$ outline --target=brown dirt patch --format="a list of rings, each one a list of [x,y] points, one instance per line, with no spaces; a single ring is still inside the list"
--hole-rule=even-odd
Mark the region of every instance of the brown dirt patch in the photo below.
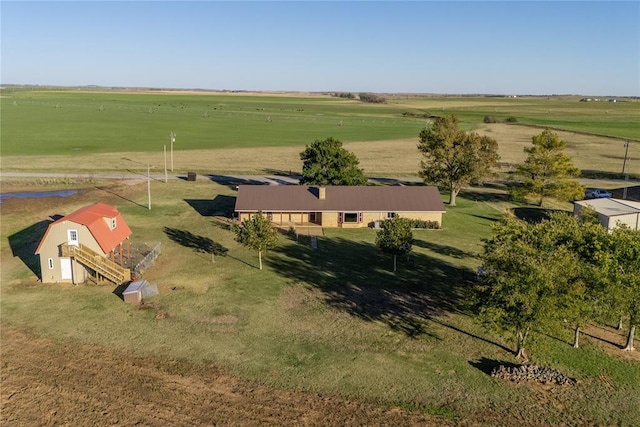
[[[640,355],[637,331],[635,338],[636,351],[626,351],[622,350],[626,343],[628,329],[625,327],[622,331],[606,326],[600,326],[592,325],[585,328],[583,333],[589,337],[592,342],[599,346],[612,356],[619,357],[630,360],[640,361]]]
[[[1,376],[2,388],[0,396],[1,407],[0,424],[16,426],[35,425],[108,425],[112,424],[156,426],[175,425],[414,425],[452,425],[453,422],[397,408],[385,408],[361,402],[347,400],[340,397],[273,389],[261,384],[227,374],[214,367],[190,364],[185,362],[154,357],[137,356],[97,346],[55,342],[3,325],[2,330]]]

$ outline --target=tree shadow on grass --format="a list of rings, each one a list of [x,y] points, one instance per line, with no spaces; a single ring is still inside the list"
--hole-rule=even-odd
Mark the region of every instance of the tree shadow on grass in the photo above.
[[[99,190],[104,191],[108,193],[116,196],[126,201],[136,205],[143,208],[148,209],[148,207],[125,197],[117,193],[110,188],[106,186],[96,186],[95,188]]]
[[[487,188],[480,188],[476,189],[470,188],[472,189],[462,189],[458,195],[462,198],[472,201],[481,202],[507,202],[511,201],[511,197],[506,191],[501,189]]]
[[[620,349],[624,348],[625,344],[620,344],[607,339],[593,334],[589,332],[582,330],[580,331],[583,335],[602,342],[613,346],[619,349]]]
[[[54,221],[48,220],[43,220],[24,229],[8,237],[9,244],[11,248],[13,256],[19,258],[38,278],[42,279],[40,266],[39,257],[35,252],[47,229],[48,225]]]
[[[211,216],[222,216],[230,218],[233,214],[235,206],[236,198],[235,196],[223,195],[218,194],[212,199],[183,199],[188,204],[197,212],[202,216],[206,217]]]
[[[296,173],[291,170],[286,170],[267,168],[263,168],[262,172],[269,175],[282,176],[293,177],[297,178],[301,177],[300,175]]]
[[[270,175],[269,179],[276,182],[281,185],[298,185],[302,175],[291,170],[282,170],[276,169],[266,168],[261,171],[266,175]],[[275,177],[283,177],[282,179],[274,178]]]
[[[473,338],[495,346],[503,350],[508,353],[517,354],[513,350],[503,345],[472,333],[461,329],[457,327],[441,321],[436,319],[430,319],[434,322],[442,326],[456,331]]]
[[[406,186],[405,182],[404,182],[400,179],[395,178],[377,177],[369,177],[368,179],[368,183],[371,184],[375,185],[392,186]]]
[[[212,174],[207,177],[212,181],[222,185],[225,185],[229,188],[235,190],[238,185],[268,185],[268,182],[265,180],[259,180],[247,178],[242,178],[234,176],[220,175],[216,175]]]
[[[434,252],[447,256],[460,259],[467,258],[476,258],[478,255],[465,251],[464,251],[452,246],[443,245],[429,241],[418,239],[414,239],[414,245],[431,250]]]
[[[520,219],[527,222],[532,223],[538,223],[549,218],[553,213],[562,212],[560,213],[570,214],[570,212],[558,209],[549,209],[538,207],[517,207],[512,210],[515,216]]]
[[[463,277],[472,277],[472,272],[422,254],[411,254],[408,260],[404,257],[398,257],[398,272],[392,272],[393,258],[382,254],[373,244],[341,238],[329,238],[319,237],[318,249],[314,250],[300,245],[291,244],[273,249],[274,255],[266,261],[274,271],[295,282],[303,282],[322,291],[326,304],[367,321],[380,321],[410,337],[429,334],[424,328],[426,321],[448,312],[462,312],[466,290],[471,286]]]
[[[498,217],[492,217],[483,215],[471,214],[471,216],[481,219],[483,219],[492,222],[496,222],[500,220],[500,218]]]
[[[586,169],[581,171],[580,177],[589,179],[612,180],[621,180],[625,179],[625,175],[620,172],[607,171]],[[640,175],[631,173],[629,175],[629,179],[640,179]],[[618,158],[618,160],[622,160],[623,158]],[[632,160],[632,158],[628,158],[628,160]],[[639,158],[634,160],[640,160]]]
[[[169,227],[164,227],[163,232],[173,241],[185,247],[194,249],[197,252],[218,255],[226,255],[229,249],[207,237],[192,234],[191,232]]]
[[[469,364],[474,367],[486,374],[490,376],[493,371],[501,366],[508,368],[514,368],[520,366],[520,364],[499,360],[482,357],[476,361],[469,361]]]

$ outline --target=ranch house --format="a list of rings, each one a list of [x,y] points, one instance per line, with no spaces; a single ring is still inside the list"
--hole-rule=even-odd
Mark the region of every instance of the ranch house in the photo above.
[[[35,253],[40,256],[41,278],[43,283],[83,283],[90,279],[106,279],[116,284],[120,284],[129,281],[131,277],[129,269],[123,267],[123,253],[125,249],[130,252],[130,239],[131,231],[116,208],[103,203],[96,203],[77,210],[49,224],[47,229]]]
[[[321,187],[290,185],[276,186],[249,185],[239,185],[235,209],[238,221],[242,221],[259,211],[266,215],[274,225],[281,227],[293,227],[297,229],[312,228],[353,228],[374,226],[378,222],[398,215],[402,217],[437,222],[440,227],[445,209],[437,188],[430,186],[331,186]]]

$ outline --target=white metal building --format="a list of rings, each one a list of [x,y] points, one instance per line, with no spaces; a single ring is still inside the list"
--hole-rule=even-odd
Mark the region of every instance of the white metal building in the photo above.
[[[593,199],[578,201],[574,202],[574,215],[580,216],[583,208],[589,207],[597,213],[601,224],[608,229],[612,230],[621,224],[623,224],[634,230],[640,230],[640,202],[608,198],[602,198],[598,199]]]

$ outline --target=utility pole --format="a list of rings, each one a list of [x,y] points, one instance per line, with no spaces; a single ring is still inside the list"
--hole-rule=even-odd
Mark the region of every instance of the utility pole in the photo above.
[[[171,132],[170,135],[170,144],[171,164],[171,170],[173,173],[174,169],[174,165],[173,148],[173,144],[175,141],[176,134],[173,132]]]
[[[150,166],[148,163],[147,171],[147,175],[148,181],[147,179],[148,187],[148,209],[151,210],[151,198],[150,179]]]
[[[165,183],[169,182],[168,181],[167,170],[167,154],[166,145],[165,143],[163,148],[164,154],[164,165],[165,179]]]
[[[626,174],[625,173],[626,165],[628,156],[629,140],[630,139],[626,139],[625,142],[625,153],[622,170],[622,175]]]

